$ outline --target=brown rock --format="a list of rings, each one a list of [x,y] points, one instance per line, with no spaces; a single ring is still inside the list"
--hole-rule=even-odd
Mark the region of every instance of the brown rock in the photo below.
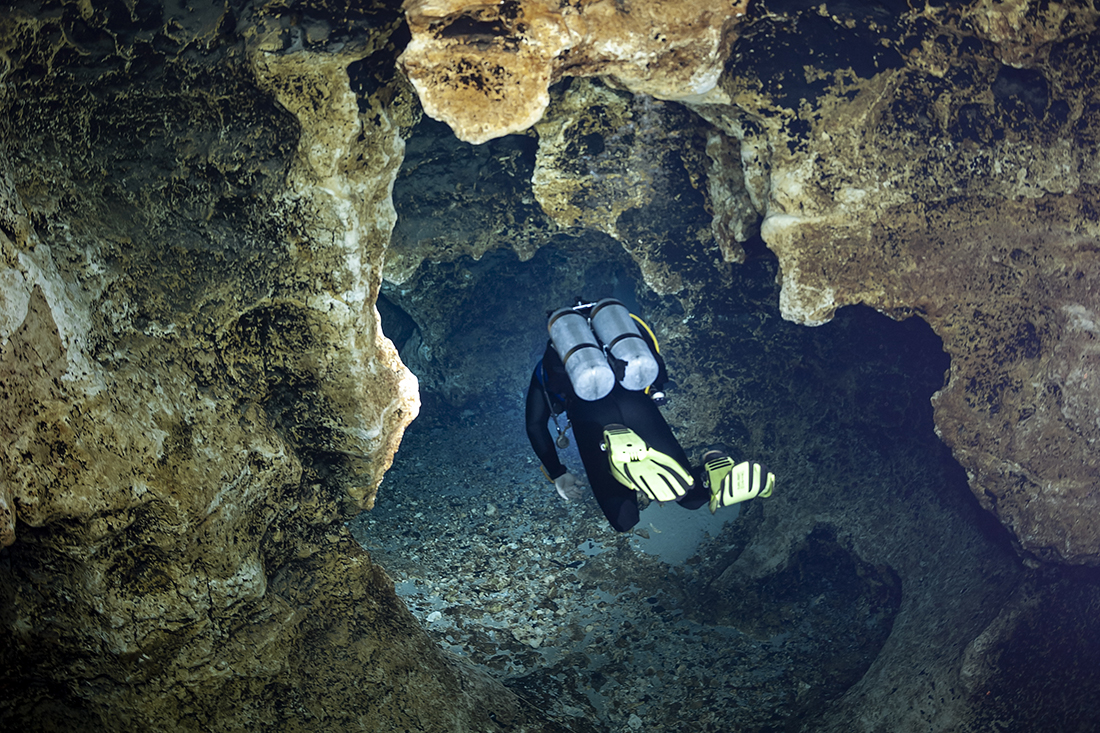
[[[242,18],[217,2],[153,12],[57,2],[36,18],[20,10],[3,15],[4,83],[0,96],[0,529],[3,722],[52,729],[408,729],[553,729],[500,685],[453,663],[431,644],[393,592],[393,583],[348,537],[341,518],[370,505],[416,402],[414,383],[379,330],[374,306],[394,214],[389,192],[403,153],[400,81],[392,80],[394,8],[254,7]],[[515,250],[527,258],[555,231],[614,237],[641,267],[652,290],[681,294],[657,324],[674,344],[696,338],[701,320],[730,344],[743,326],[724,307],[694,308],[757,226],[783,266],[782,310],[790,320],[818,325],[847,303],[867,303],[898,318],[918,314],[935,327],[952,359],[949,383],[934,400],[940,433],[970,474],[973,492],[1011,531],[1029,559],[1091,565],[1100,561],[1096,506],[1098,247],[1095,10],[1019,3],[917,10],[812,7],[739,20],[742,4],[507,3],[488,6],[415,3],[407,8],[414,36],[402,63],[432,113],[479,142],[541,121],[536,191],[550,226],[533,213],[513,229],[499,209],[491,242],[437,241],[440,261],[482,256],[517,230],[527,237]],[[728,581],[771,574],[816,513],[852,530],[852,553],[903,568],[905,626],[833,714],[832,730],[905,721],[915,731],[953,718],[957,698],[921,722],[915,704],[959,679],[970,697],[1008,674],[994,662],[1013,658],[1038,627],[1076,580],[1011,593],[1011,561],[984,545],[972,577],[997,570],[984,595],[969,593],[970,575],[916,557],[922,537],[911,531],[902,549],[887,544],[888,519],[913,510],[917,528],[940,520],[936,495],[884,492],[848,517],[836,496],[810,496],[812,509],[769,512]],[[698,348],[682,382],[691,397],[718,395],[735,378],[753,387],[756,374],[730,374],[720,352]],[[715,428],[734,434],[730,405],[715,397],[687,434],[701,444]],[[588,252],[583,271],[565,273],[556,296],[579,284],[616,285],[603,257]],[[609,81],[564,88],[553,116],[542,119],[555,79],[599,74]],[[907,661],[938,635],[927,681],[914,682]],[[973,519],[956,507],[939,537],[977,533]],[[641,141],[618,145],[617,137],[650,113],[658,120]],[[782,367],[797,375],[797,350],[764,342],[760,358],[787,355]],[[1096,603],[1091,589],[1057,616],[1072,631],[1077,607]],[[759,450],[771,437],[757,420],[741,440]],[[588,162],[569,152],[584,139],[601,150]],[[479,350],[504,349],[499,334],[480,332]],[[394,269],[411,283],[421,250]],[[660,98],[689,101],[704,123]],[[903,431],[906,416],[884,415],[881,424]],[[467,326],[458,311],[438,331]],[[527,149],[501,156],[518,168]]]
[[[602,232],[614,238],[641,268],[646,285],[661,295],[683,290],[691,261],[699,254],[684,255],[693,243],[711,235],[711,222],[694,219],[688,201],[702,182],[692,176],[701,166],[705,145],[698,119],[681,108],[644,95],[630,95],[587,80],[577,80],[555,99],[548,118],[534,127],[540,138],[531,188],[543,211],[563,229],[583,228]]]
[[[1093,521],[1100,421],[1095,387],[1098,229],[1094,212],[1100,173],[1093,153],[1100,141],[1094,117],[1097,13],[1092,9],[978,3],[963,8],[899,15],[889,32],[879,16],[826,7],[741,23],[720,88],[726,99],[684,100],[715,127],[703,134],[710,162],[706,192],[724,261],[744,259],[738,244],[754,232],[753,215],[760,214],[762,238],[780,258],[783,286],[779,302],[786,318],[805,324],[823,323],[844,304],[865,303],[899,318],[917,314],[931,322],[953,360],[949,383],[936,400],[938,430],[972,476],[973,493],[1011,529],[1027,554],[1055,561],[1100,563],[1100,522]],[[603,86],[572,85],[537,127],[541,147],[532,186],[542,207],[560,226],[593,228],[617,238],[642,268],[647,285],[659,293],[677,293],[696,280],[680,263],[704,259],[699,248],[660,254],[668,237],[624,234],[624,220],[662,200],[653,161],[668,144],[651,138],[635,147],[609,144],[639,120],[636,105]],[[483,48],[443,32],[464,13],[458,5],[434,15],[434,25],[413,5],[407,9],[418,43],[435,42],[434,70],[481,56]],[[629,47],[612,24],[590,23],[588,46],[573,46],[570,64],[551,74],[605,73],[637,94],[642,87],[624,80],[618,66],[571,63],[579,48]],[[443,115],[464,136],[467,123],[444,112],[448,90],[423,73],[417,82],[430,114]],[[540,98],[537,113],[519,117],[487,99],[481,110],[495,109],[518,130],[546,105]],[[665,16],[683,34],[699,33],[691,11]],[[597,3],[578,10],[578,18],[596,17],[609,7]],[[654,70],[670,61],[640,53]],[[598,141],[598,155],[589,154],[584,141]]]
[[[607,76],[631,91],[669,100],[704,100],[712,96],[738,19],[744,14],[747,0],[716,3],[703,0],[634,2],[627,5],[604,0],[571,3],[534,0],[482,4],[459,0],[412,0],[404,5],[413,38],[399,60],[417,91],[428,115],[448,123],[461,140],[477,143],[528,128],[540,119],[550,100],[548,87],[564,76]]]
[[[375,7],[369,38],[355,17],[312,20],[262,12],[241,21],[246,43],[226,32],[224,5],[199,6],[161,16],[82,10],[2,15],[0,34],[8,63],[0,99],[0,504],[0,639],[3,726],[24,730],[399,730],[414,720],[424,730],[489,729],[497,722],[523,729],[542,728],[502,685],[448,659],[435,647],[394,592],[393,583],[349,536],[342,519],[370,505],[403,432],[418,410],[417,384],[379,328],[375,303],[381,279],[382,255],[395,219],[389,192],[404,150],[396,117],[381,106],[360,108],[346,69],[385,44],[397,15]]]
[[[953,360],[948,385],[935,399],[938,430],[970,475],[973,493],[1011,529],[1025,552],[1051,561],[1100,563],[1100,524],[1093,521],[1093,491],[1100,468],[1094,447],[1100,433],[1092,376],[1100,296],[1095,289],[1099,229],[1094,212],[1100,172],[1090,155],[1100,132],[1083,111],[1093,104],[1095,46],[1067,40],[1033,69],[1018,72],[963,51],[951,63],[968,85],[943,94],[934,70],[944,68],[937,51],[916,51],[897,68],[843,86],[850,103],[829,94],[797,113],[807,126],[803,135],[791,138],[790,125],[773,129],[784,142],[769,159],[763,238],[779,256],[784,276],[780,306],[788,319],[820,324],[845,303],[865,303],[900,318],[919,313],[933,326]],[[707,116],[728,127],[726,113],[708,108]]]

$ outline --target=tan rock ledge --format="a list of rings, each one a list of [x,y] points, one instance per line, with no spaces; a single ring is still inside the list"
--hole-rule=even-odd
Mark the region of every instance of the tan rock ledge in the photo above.
[[[739,20],[744,14],[748,0],[681,0],[677,2],[646,0],[625,5],[611,1],[509,0],[499,3],[478,3],[467,0],[409,0],[403,5],[413,37],[399,61],[415,88],[427,114],[450,125],[459,139],[476,144],[529,128],[540,119],[549,102],[548,86],[566,76],[606,76],[633,92],[647,94],[659,99],[691,102],[714,101],[723,94],[716,86]]]

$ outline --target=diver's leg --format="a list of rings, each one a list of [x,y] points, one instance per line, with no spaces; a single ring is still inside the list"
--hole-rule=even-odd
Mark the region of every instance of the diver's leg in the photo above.
[[[702,471],[692,468],[686,453],[678,441],[657,405],[647,396],[637,392],[626,394],[619,402],[620,410],[624,417],[625,424],[636,432],[650,447],[671,457],[695,478],[693,486],[676,502],[681,506],[691,511],[709,503],[710,493],[702,481]]]
[[[691,471],[690,463],[686,453],[675,437],[659,409],[648,396],[641,392],[631,392],[624,390],[616,390],[617,404],[622,418],[621,423],[635,432],[650,447],[674,459],[687,471]]]
[[[650,447],[667,455],[677,461],[695,480],[693,485],[684,496],[677,500],[678,504],[687,509],[694,510],[709,503],[710,494],[703,484],[701,471],[692,469],[686,453],[675,437],[659,409],[649,397],[637,392],[627,392],[618,401],[620,411],[623,416],[625,425],[635,431]]]
[[[680,506],[690,510],[695,510],[702,506],[709,504],[710,496],[710,492],[704,485],[702,478],[701,471],[693,469],[692,474],[695,480],[694,485],[689,490],[686,495],[677,501]]]
[[[603,436],[603,426],[597,423],[585,421],[578,424],[574,423],[573,428],[579,452],[587,474],[594,496],[612,527],[617,531],[624,532],[628,531],[638,523],[639,513],[636,492],[622,485],[611,473],[607,455],[600,447]]]

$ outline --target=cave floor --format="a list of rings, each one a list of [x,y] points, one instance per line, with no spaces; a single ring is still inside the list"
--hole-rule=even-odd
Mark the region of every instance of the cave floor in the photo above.
[[[764,727],[801,692],[776,681],[792,672],[784,638],[755,639],[732,627],[704,623],[708,616],[691,589],[700,587],[696,569],[706,554],[720,551],[716,525],[705,508],[693,513],[675,506],[650,506],[633,534],[618,534],[609,527],[590,493],[576,504],[561,500],[541,472],[525,436],[522,413],[486,414],[468,410],[443,416],[426,409],[410,428],[381,487],[376,507],[348,523],[353,535],[394,580],[399,595],[443,649],[490,672],[536,708],[573,730],[646,731],[723,731]],[[573,448],[562,459],[576,473],[581,466]],[[667,542],[685,532],[693,532],[698,541]],[[676,524],[686,516],[697,523],[684,530]]]

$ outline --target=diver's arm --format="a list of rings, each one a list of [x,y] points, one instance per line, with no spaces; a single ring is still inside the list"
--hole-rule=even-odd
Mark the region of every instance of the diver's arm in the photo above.
[[[548,421],[552,414],[542,387],[533,373],[526,398],[525,418],[527,435],[534,450],[551,480],[556,479],[566,473],[566,468],[559,460],[554,442],[548,427]]]

